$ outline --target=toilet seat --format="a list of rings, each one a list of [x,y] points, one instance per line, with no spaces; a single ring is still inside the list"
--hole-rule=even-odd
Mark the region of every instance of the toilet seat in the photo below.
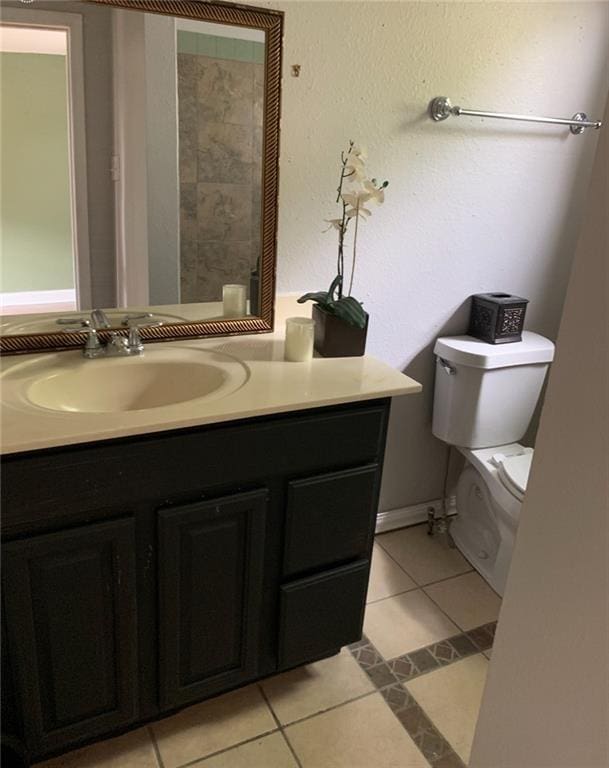
[[[511,456],[501,456],[496,463],[500,480],[504,485],[519,501],[523,501],[526,489],[532,461],[533,454],[532,450],[521,455]]]

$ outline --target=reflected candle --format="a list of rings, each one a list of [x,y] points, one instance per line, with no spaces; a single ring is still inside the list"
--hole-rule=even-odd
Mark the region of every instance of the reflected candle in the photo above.
[[[285,360],[295,362],[302,362],[311,360],[313,353],[314,331],[314,322],[311,318],[299,317],[294,317],[286,319],[286,333],[284,354]]]
[[[241,317],[246,315],[246,286],[239,284],[224,284],[222,293],[223,299],[223,313],[225,317]]]

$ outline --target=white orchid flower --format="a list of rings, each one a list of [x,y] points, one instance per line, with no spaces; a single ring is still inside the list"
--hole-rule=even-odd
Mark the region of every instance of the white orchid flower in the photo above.
[[[355,145],[350,150],[345,167],[346,175],[352,182],[353,180],[362,181],[365,177],[364,168],[367,157],[366,149]]]
[[[369,199],[377,203],[378,204],[382,204],[384,201],[384,187],[377,188],[373,182],[369,180],[364,180],[363,185],[369,195]]]
[[[328,225],[324,232],[334,230],[338,231],[338,247],[337,276],[332,285],[332,297],[334,293],[334,286],[338,285],[338,301],[351,297],[356,264],[356,255],[359,224],[360,220],[364,221],[372,215],[372,211],[365,205],[370,201],[379,204],[384,203],[384,190],[388,182],[378,183],[376,178],[368,178],[365,171],[367,153],[364,148],[350,141],[347,149],[340,153],[340,177],[335,200],[340,206],[342,216],[338,218],[324,220]],[[345,276],[344,267],[346,241],[348,233],[352,233],[352,265],[347,295],[343,297],[343,292]],[[317,297],[322,295],[327,297],[327,291],[322,294],[306,294],[301,300],[311,299],[319,302]]]
[[[335,229],[341,232],[342,226],[342,219],[333,219],[329,220],[323,220],[330,225],[322,232],[326,232],[331,229]]]
[[[371,215],[371,210],[367,209],[362,206],[355,208],[351,208],[346,211],[345,214],[347,218],[352,218],[358,216],[362,217],[364,220]]]
[[[350,157],[345,167],[345,177],[350,181],[361,181],[365,179],[365,172],[364,163],[355,157]]]
[[[343,201],[348,205],[354,208],[357,208],[371,199],[371,193],[366,190],[355,190],[350,192],[346,192],[341,195]]]

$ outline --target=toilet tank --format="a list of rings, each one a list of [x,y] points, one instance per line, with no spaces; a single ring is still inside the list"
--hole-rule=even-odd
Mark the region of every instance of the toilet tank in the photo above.
[[[525,434],[537,403],[548,367],[554,356],[554,344],[538,334],[524,331],[520,342],[497,345],[489,344],[469,336],[443,337],[437,340],[434,349],[436,357],[436,372],[432,431],[435,436],[447,443],[468,448],[483,448],[518,442]]]

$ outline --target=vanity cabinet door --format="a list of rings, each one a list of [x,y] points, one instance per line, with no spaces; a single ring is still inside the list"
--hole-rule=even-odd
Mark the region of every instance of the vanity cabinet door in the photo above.
[[[261,490],[159,511],[159,569],[160,666],[161,708],[165,710],[196,701],[256,676],[259,651],[258,629],[263,584],[267,490]]]
[[[79,739],[105,733],[135,720],[137,695],[136,604],[135,598],[134,529],[132,520],[117,520],[3,544],[3,584],[8,645],[17,698],[20,705],[27,746],[34,756],[69,744]]]
[[[279,661],[279,670],[291,668],[338,652],[342,646],[358,641],[361,637],[370,564],[369,560],[360,560],[349,565],[336,568],[283,585],[280,590]]]

